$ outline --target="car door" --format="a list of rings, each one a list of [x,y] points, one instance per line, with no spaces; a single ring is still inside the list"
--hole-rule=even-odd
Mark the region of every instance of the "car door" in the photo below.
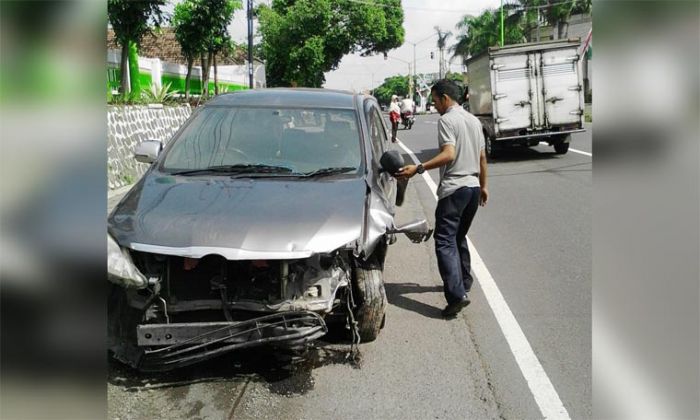
[[[387,135],[387,129],[376,102],[368,99],[365,103],[365,118],[368,123],[369,133],[369,140],[371,144],[372,154],[372,171],[373,177],[372,184],[376,187],[376,191],[384,202],[386,206],[393,214],[396,191],[396,180],[392,175],[381,171],[380,159],[383,153],[389,150],[389,141]]]

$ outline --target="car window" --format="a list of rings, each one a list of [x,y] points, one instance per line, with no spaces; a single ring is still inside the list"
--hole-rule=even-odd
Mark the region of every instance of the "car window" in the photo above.
[[[331,167],[344,167],[361,168],[361,146],[356,114],[352,110],[273,108],[209,107],[199,112],[176,139],[165,158],[161,169],[169,171],[205,169],[212,166],[247,164],[258,164],[290,167],[294,172],[308,172]]]
[[[369,113],[370,130],[373,152],[375,159],[378,160],[386,149],[386,145],[387,139],[381,116],[375,107],[370,107]]]

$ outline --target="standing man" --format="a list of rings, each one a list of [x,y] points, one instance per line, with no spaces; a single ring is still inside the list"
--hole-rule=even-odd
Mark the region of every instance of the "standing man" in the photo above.
[[[398,102],[398,98],[396,95],[392,95],[391,102],[389,110],[389,114],[390,120],[392,127],[392,139],[391,137],[392,142],[397,142],[397,132],[400,119],[401,119],[400,114],[400,108]]]
[[[435,157],[421,164],[405,166],[395,175],[400,178],[408,178],[434,168],[440,168],[440,184],[437,192],[438,202],[435,214],[435,232],[434,236],[438,266],[444,285],[444,293],[448,304],[442,312],[443,317],[450,318],[455,316],[471,302],[467,296],[473,282],[471,274],[470,257],[466,235],[479,205],[484,206],[488,199],[487,162],[484,148],[485,142],[480,121],[474,116],[462,109],[458,102],[460,95],[459,87],[451,81],[443,79],[438,81],[431,89],[431,95],[436,108],[441,116],[438,122],[438,143],[440,151]]]

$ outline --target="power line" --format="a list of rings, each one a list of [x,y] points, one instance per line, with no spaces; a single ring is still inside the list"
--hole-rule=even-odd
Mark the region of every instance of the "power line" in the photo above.
[[[466,9],[438,9],[419,7],[406,6],[402,5],[402,9],[423,11],[440,12],[452,13],[457,12],[464,12],[468,13],[473,12],[477,9],[468,10]],[[379,7],[391,8],[396,7],[391,5],[381,4],[364,0],[346,0],[353,3],[364,4]]]
[[[470,9],[439,9],[401,5],[402,9],[407,10],[427,11],[445,13],[479,13],[484,10]],[[504,6],[517,6],[508,10],[510,11],[527,10],[529,9],[544,8],[553,6],[573,3],[570,1],[559,1],[561,2],[547,3],[542,5],[524,6],[514,3],[504,3]],[[396,6],[377,3],[366,0],[346,0],[353,3],[362,4],[378,7],[391,8]]]

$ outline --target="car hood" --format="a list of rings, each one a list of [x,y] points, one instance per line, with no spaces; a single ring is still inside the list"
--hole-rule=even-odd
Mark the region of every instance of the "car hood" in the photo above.
[[[362,178],[275,179],[267,178],[245,179],[185,177],[149,174],[122,199],[109,217],[109,232],[121,246],[141,251],[198,258],[208,254],[218,254],[230,259],[271,259],[304,258],[314,253],[330,252],[361,237],[367,186]]]

